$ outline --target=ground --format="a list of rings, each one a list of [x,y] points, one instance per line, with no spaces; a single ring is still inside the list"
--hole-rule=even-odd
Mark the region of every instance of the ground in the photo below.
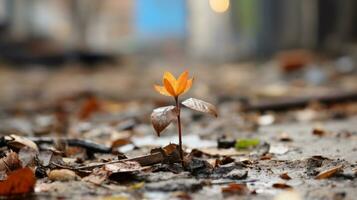
[[[35,199],[82,199],[234,199],[238,197],[244,199],[352,199],[356,196],[357,148],[357,102],[337,102],[327,105],[312,101],[301,107],[288,108],[280,111],[253,111],[244,109],[247,102],[273,101],[288,98],[308,97],[312,95],[330,95],[334,92],[355,91],[357,85],[354,73],[344,73],[335,68],[333,60],[325,61],[318,66],[304,68],[294,72],[282,72],[274,60],[263,64],[249,63],[208,66],[196,65],[189,70],[196,77],[192,91],[182,98],[195,97],[211,102],[217,106],[219,117],[215,118],[186,109],[182,111],[184,149],[187,154],[184,168],[173,159],[144,166],[137,165],[109,167],[107,162],[153,154],[150,150],[178,142],[175,123],[171,124],[158,138],[150,122],[150,114],[154,108],[174,104],[169,98],[161,97],[152,88],[153,83],[160,83],[161,76],[166,69],[162,63],[146,66],[107,66],[89,69],[78,66],[68,66],[52,69],[38,67],[19,70],[2,66],[0,76],[0,131],[3,136],[14,134],[35,142],[40,151],[32,157],[34,161],[23,162],[31,155],[28,143],[21,141],[21,149],[8,143],[2,146],[2,161],[10,150],[18,154],[23,167],[28,166],[35,171],[37,181],[33,193],[26,195]],[[91,141],[109,151],[100,153],[85,146],[71,143],[68,138]],[[259,144],[248,148],[234,148],[236,140],[258,140]],[[106,165],[94,168],[79,170],[94,163]],[[47,145],[38,141],[49,136],[52,143]],[[52,172],[59,169],[67,169],[69,174],[60,171],[58,176]],[[216,148],[225,142],[226,148]],[[176,68],[174,72],[182,71]]]

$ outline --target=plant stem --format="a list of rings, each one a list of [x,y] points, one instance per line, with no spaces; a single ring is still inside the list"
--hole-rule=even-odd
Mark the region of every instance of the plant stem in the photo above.
[[[181,161],[182,167],[184,166],[183,157],[182,141],[182,134],[181,127],[180,112],[180,107],[178,99],[178,97],[175,97],[176,107],[178,109],[178,113],[177,118],[178,124],[179,140],[180,157]]]

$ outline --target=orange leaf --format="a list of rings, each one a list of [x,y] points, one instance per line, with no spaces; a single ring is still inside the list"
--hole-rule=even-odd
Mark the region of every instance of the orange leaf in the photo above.
[[[188,71],[183,72],[180,76],[179,76],[175,90],[176,90],[176,92],[178,95],[184,92],[185,89],[187,84],[188,74],[189,76]]]
[[[177,80],[176,79],[171,73],[166,71],[164,74],[163,79],[163,80],[166,79],[169,81],[173,88],[176,88],[176,84]]]
[[[188,80],[187,81],[187,82],[184,90],[182,94],[186,93],[191,87],[193,82],[193,78]]]
[[[171,94],[166,91],[165,87],[156,85],[154,85],[155,90],[161,94],[167,96],[171,96]]]
[[[36,180],[35,176],[33,172],[30,168],[26,167],[26,168],[19,169],[9,173],[7,180],[0,182],[0,195],[5,196],[15,195],[24,194],[28,193],[33,192],[35,186]]]
[[[164,79],[164,86],[167,92],[171,94],[172,96],[176,96],[175,91],[171,83],[166,79]]]

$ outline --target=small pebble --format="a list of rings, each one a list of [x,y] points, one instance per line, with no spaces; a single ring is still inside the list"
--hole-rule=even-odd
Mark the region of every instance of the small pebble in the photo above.
[[[61,169],[57,170],[53,170],[49,172],[48,176],[50,180],[55,181],[69,181],[76,180],[78,178],[76,174],[72,171],[67,169]]]

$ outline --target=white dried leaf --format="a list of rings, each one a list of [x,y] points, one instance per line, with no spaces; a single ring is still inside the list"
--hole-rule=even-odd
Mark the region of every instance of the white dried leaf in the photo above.
[[[175,120],[178,115],[178,111],[176,107],[174,106],[165,106],[167,107],[162,107],[154,109],[151,115],[151,121],[154,128],[158,135],[159,137],[160,135],[160,133],[174,120]]]
[[[39,151],[37,146],[36,143],[35,143],[29,139],[16,135],[11,135],[9,136],[5,136],[5,139],[8,140],[8,145],[15,148],[20,149],[24,147],[28,147],[33,149],[37,152]]]
[[[216,107],[213,105],[207,102],[198,99],[192,98],[190,98],[182,102],[182,105],[191,109],[197,111],[205,113],[208,113],[214,115],[216,117],[218,116]]]
[[[125,161],[111,164],[106,164],[104,167],[105,170],[110,172],[111,173],[119,173],[132,172],[139,171],[143,169],[139,163],[134,161]]]
[[[29,166],[30,164],[34,164],[35,158],[38,154],[38,153],[39,152],[34,149],[27,146],[21,148],[18,154],[19,158],[19,159],[21,162],[23,167]]]

